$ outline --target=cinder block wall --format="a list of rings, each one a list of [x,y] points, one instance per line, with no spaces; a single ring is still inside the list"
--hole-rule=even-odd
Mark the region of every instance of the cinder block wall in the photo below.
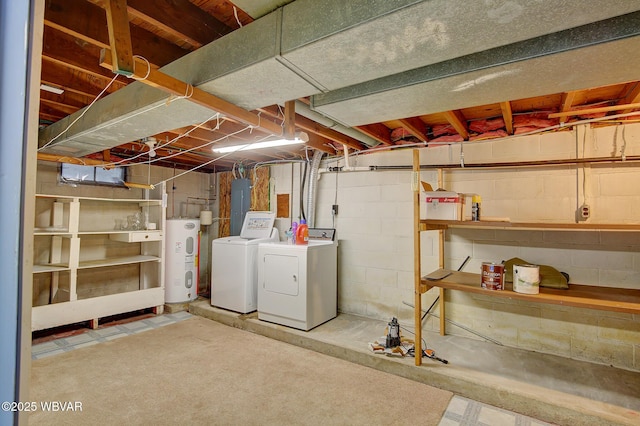
[[[406,328],[413,327],[413,310],[402,302],[413,303],[413,259],[411,171],[380,171],[329,172],[320,174],[316,227],[337,227],[339,240],[339,311],[387,320],[395,315]],[[576,208],[586,201],[591,208],[591,223],[640,223],[640,163],[629,162],[578,167],[574,165],[476,170],[460,169],[444,172],[444,188],[461,193],[479,193],[482,197],[483,216],[508,217],[513,221],[574,222]],[[446,300],[448,318],[511,346],[612,365],[632,370],[640,370],[640,315],[528,303],[449,291]],[[446,231],[445,267],[456,269],[469,254],[472,258],[463,270],[477,273],[483,261],[499,261],[517,256],[534,263],[551,265],[570,274],[574,283],[640,289],[640,234],[635,232],[576,232],[473,230]],[[587,127],[556,133],[465,144],[463,151],[465,164],[613,156],[640,155],[640,124],[592,129]],[[354,167],[411,165],[411,149],[350,157],[350,164]],[[460,146],[427,147],[421,150],[421,164],[460,163]],[[421,234],[424,272],[438,268],[437,232],[425,232]],[[421,179],[437,187],[437,171],[421,171]],[[477,337],[458,328],[448,326],[447,333]],[[326,160],[324,166],[344,165],[344,160],[338,158]],[[423,297],[423,304],[429,305],[436,295],[434,289]],[[438,325],[430,318],[424,327],[436,331]],[[332,218],[331,204],[339,204],[339,214]],[[288,191],[276,181],[276,188]]]

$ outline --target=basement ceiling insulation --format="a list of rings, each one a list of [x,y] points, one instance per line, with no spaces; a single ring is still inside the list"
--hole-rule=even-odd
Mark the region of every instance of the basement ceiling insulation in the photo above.
[[[392,118],[415,116],[427,110],[439,111],[518,98],[520,93],[552,93],[637,79],[637,74],[630,78],[628,69],[637,70],[639,40],[634,37],[593,46],[579,46],[569,51],[549,51],[506,64],[494,63],[482,70],[475,70],[472,63],[464,72],[433,74],[426,83],[420,73],[496,49],[502,49],[544,36],[639,10],[640,2],[627,0],[591,1],[587,8],[582,0],[558,1],[552,8],[544,1],[473,2],[465,0],[350,0],[297,0],[161,68],[163,72],[249,110],[312,96],[315,109],[338,123],[355,125],[379,122]],[[184,99],[176,100],[160,90],[135,82],[100,100],[75,124],[42,152],[65,155],[82,156],[173,129],[200,123],[215,113]],[[43,129],[40,134],[40,147],[63,131],[81,114],[81,110]],[[575,72],[578,64],[594,68],[583,74]],[[626,62],[624,70],[611,70],[622,61]],[[587,62],[593,56],[599,63]]]

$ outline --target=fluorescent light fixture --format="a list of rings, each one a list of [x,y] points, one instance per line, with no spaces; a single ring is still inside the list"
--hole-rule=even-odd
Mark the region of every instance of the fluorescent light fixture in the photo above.
[[[43,90],[60,95],[61,94],[65,91],[64,90],[60,88],[51,86],[45,84],[41,84],[40,89]]]
[[[294,139],[282,139],[265,141],[221,147],[219,148],[213,148],[213,152],[220,153],[225,153],[258,149],[289,145],[305,143],[308,139],[308,135],[304,132],[299,133]]]

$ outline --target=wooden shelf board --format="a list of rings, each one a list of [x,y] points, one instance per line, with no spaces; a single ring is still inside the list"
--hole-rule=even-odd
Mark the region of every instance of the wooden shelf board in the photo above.
[[[92,260],[80,261],[79,264],[78,269],[84,269],[129,264],[159,261],[162,259],[156,256],[140,255],[135,256],[131,256],[123,257]]]
[[[543,230],[566,231],[640,231],[640,224],[604,224],[582,223],[555,223],[533,222],[512,222],[490,221],[464,221],[442,220],[420,220],[421,229],[430,230],[452,228],[493,229],[518,230]]]
[[[61,271],[69,271],[70,269],[68,265],[58,264],[34,264],[32,268],[32,272],[35,273],[60,272]]]
[[[60,229],[40,228],[35,228],[34,231],[34,236],[58,236],[71,237],[71,232],[67,229]]]
[[[640,314],[640,290],[591,286],[575,284],[570,284],[568,290],[564,290],[541,287],[539,295],[526,294],[513,292],[511,283],[505,283],[506,290],[489,290],[481,288],[481,278],[480,274],[460,272],[455,272],[440,281],[421,280],[421,283],[429,288],[434,287],[469,292],[494,297],[498,297],[533,302],[577,307],[629,313]]]

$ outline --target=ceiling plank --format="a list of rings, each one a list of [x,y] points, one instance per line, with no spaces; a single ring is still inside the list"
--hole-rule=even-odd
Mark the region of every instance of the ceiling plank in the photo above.
[[[150,23],[175,37],[185,40],[196,48],[200,47],[231,32],[232,29],[187,0],[172,0],[171,2],[158,0],[128,0],[128,7],[129,14]]]
[[[286,139],[293,139],[295,136],[295,122],[296,118],[295,109],[295,100],[290,100],[285,102],[284,119],[284,125],[283,134]]]
[[[381,123],[376,123],[372,124],[360,126],[357,126],[354,128],[363,133],[380,142],[385,145],[393,145],[393,142],[391,140],[391,131],[388,127]]]
[[[44,22],[46,26],[67,34],[73,37],[101,48],[110,48],[108,30],[106,24],[106,11],[100,7],[83,0],[48,0],[45,4],[45,13]],[[150,63],[158,67],[165,65],[185,55],[188,51],[142,28],[130,25],[131,40],[133,53],[144,56]],[[102,22],[106,25],[98,25]]]
[[[463,138],[465,140],[469,140],[469,133],[467,124],[466,119],[462,113],[458,110],[454,110],[450,111],[446,111],[442,113],[446,119]]]
[[[126,76],[131,76],[133,72],[134,63],[127,11],[127,0],[105,0],[105,7],[106,13],[112,64],[112,71],[118,74],[122,74]]]
[[[421,141],[424,142],[428,141],[428,137],[426,133],[426,126],[423,121],[416,117],[412,117],[399,120],[402,127],[410,133]]]
[[[63,103],[58,101],[41,97],[40,100],[43,106],[48,106],[55,110],[63,113],[63,116],[69,115],[75,112],[81,108]]]
[[[618,104],[629,104],[640,103],[640,82],[636,82],[634,86]],[[625,109],[620,113],[628,113],[634,111],[631,109]]]
[[[631,109],[629,110],[640,108],[640,103],[632,103],[634,104],[615,105],[613,106],[584,109],[575,111],[567,111],[549,114],[548,118],[555,118],[571,116],[586,114],[590,114],[604,112],[617,111],[627,109]]]
[[[571,91],[569,92],[564,92],[562,95],[561,103],[560,107],[560,111],[569,111],[571,108],[573,104],[578,93],[577,91]]]
[[[41,83],[64,87],[65,93],[73,93],[78,95],[87,97],[87,101],[85,105],[91,102],[104,88],[108,82],[106,79],[98,78],[81,71],[70,69],[58,61],[53,61],[43,58],[43,62],[46,66],[42,66],[41,79]],[[119,88],[123,87],[127,85],[116,80],[106,92],[110,93],[114,92]]]
[[[513,125],[513,116],[511,104],[508,100],[505,102],[501,102],[500,104],[503,120],[505,122],[505,126],[506,130],[509,135],[513,135],[514,130]]]
[[[179,96],[183,96],[187,93],[192,93],[187,98],[192,102],[221,113],[226,116],[239,120],[246,124],[257,128],[261,128],[270,133],[280,136],[282,132],[282,128],[278,124],[267,121],[262,121],[259,116],[253,113],[215,96],[211,94],[154,69],[146,69],[144,62],[136,58],[136,62],[141,64],[135,75],[143,83],[160,89],[172,94]],[[110,58],[111,56],[108,49],[103,49],[103,53],[101,56],[100,66],[111,68]]]
[[[99,66],[100,49],[95,46],[88,43],[78,43],[76,39],[68,35],[47,27],[45,27],[43,37],[43,58],[53,61],[68,68],[84,72],[107,82],[113,78],[113,74]],[[124,83],[116,84],[121,88],[127,85]]]

